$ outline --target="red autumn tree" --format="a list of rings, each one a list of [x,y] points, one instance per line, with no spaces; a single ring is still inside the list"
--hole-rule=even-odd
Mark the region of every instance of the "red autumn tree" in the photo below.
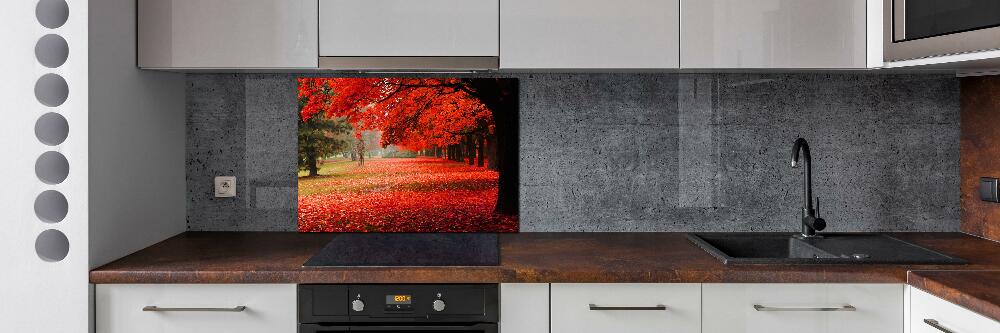
[[[488,161],[490,168],[499,171],[497,213],[516,214],[518,205],[517,104],[516,81],[510,79],[414,78],[300,78],[299,83],[299,99],[305,101],[300,116],[305,121],[321,112],[328,118],[345,118],[358,130],[382,130],[381,145],[395,145],[405,149],[430,153],[439,156],[445,153],[449,159],[461,161],[468,157],[468,163],[482,166]]]

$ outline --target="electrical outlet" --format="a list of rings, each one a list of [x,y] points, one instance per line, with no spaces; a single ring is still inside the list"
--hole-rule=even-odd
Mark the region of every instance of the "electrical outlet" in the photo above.
[[[214,181],[215,187],[215,197],[236,197],[236,177],[232,176],[217,176]]]

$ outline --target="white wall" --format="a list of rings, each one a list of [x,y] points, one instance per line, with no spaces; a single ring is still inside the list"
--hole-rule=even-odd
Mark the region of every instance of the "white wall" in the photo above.
[[[136,64],[135,1],[107,0],[90,0],[90,103],[89,107],[90,125],[90,268],[97,267],[182,232],[186,229],[185,144],[184,74],[137,70]]]
[[[65,0],[70,14],[63,24],[45,28],[36,17],[37,0],[5,2],[0,15],[0,74],[0,187],[0,224],[4,228],[0,236],[0,332],[87,332],[92,315],[88,270],[185,230],[184,147],[184,90],[182,74],[140,72],[135,67],[134,1],[100,0]],[[50,33],[64,38],[69,51],[64,63],[45,67],[35,56],[36,41]],[[36,80],[50,73],[64,78],[69,91],[65,101],[46,106],[34,97]],[[36,121],[45,113],[61,114],[70,128],[65,141],[44,143],[35,136]],[[43,191],[57,191],[66,197],[65,218],[47,223],[35,213],[35,201]],[[36,174],[36,161],[43,153],[63,155],[69,166],[64,180],[44,182]],[[66,236],[68,247],[65,257],[46,260],[36,252],[36,240],[42,232],[51,229]]]
[[[88,325],[88,253],[87,158],[88,146],[87,91],[88,59],[87,0],[67,0],[70,15],[64,24],[53,29],[42,26],[35,17],[36,0],[4,1],[0,16],[0,94],[0,186],[0,305],[0,332],[85,332]],[[45,34],[58,34],[67,41],[69,52],[65,63],[54,68],[43,67],[34,57],[35,42]],[[69,135],[66,140],[54,146],[45,145],[35,137],[34,126],[40,115],[53,111],[63,116],[69,125]],[[41,222],[33,210],[35,198],[44,190],[60,191],[68,200],[68,209],[65,218],[56,223]],[[65,78],[69,93],[65,102],[53,107],[42,105],[34,96],[35,81],[49,72]],[[40,154],[50,151],[63,154],[70,165],[65,180],[54,184],[45,184],[35,175],[35,163]],[[35,251],[36,238],[46,229],[58,230],[68,238],[68,254],[59,261],[44,261]]]

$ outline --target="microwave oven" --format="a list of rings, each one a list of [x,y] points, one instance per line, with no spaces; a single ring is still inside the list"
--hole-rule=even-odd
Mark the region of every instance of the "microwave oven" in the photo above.
[[[884,0],[884,56],[886,61],[900,61],[1000,49],[1000,0]]]

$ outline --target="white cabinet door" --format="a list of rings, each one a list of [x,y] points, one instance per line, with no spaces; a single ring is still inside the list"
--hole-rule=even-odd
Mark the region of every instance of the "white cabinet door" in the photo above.
[[[504,0],[501,4],[501,50],[500,67],[510,69],[628,69],[678,68],[679,12],[678,0]]]
[[[681,0],[681,68],[866,68],[867,23],[866,0]]]
[[[484,56],[499,57],[499,0],[319,0],[320,14],[319,52],[321,56],[340,57],[369,57],[373,56],[390,57],[448,56],[453,57]]]
[[[604,333],[611,332],[650,333],[654,332],[695,333],[700,332],[701,302],[701,286],[697,284],[559,284],[551,284],[551,333]]]
[[[549,333],[549,284],[543,283],[505,283],[500,285],[500,319],[499,328],[501,333]]]
[[[800,332],[822,333],[869,332],[903,333],[904,285],[900,284],[703,284],[703,333],[767,333]],[[854,311],[835,311],[851,305]]]
[[[180,285],[148,284],[103,284],[96,286],[96,328],[98,333],[171,333],[175,332],[194,333],[236,332],[243,333],[293,333],[297,331],[296,309],[297,303],[295,284],[272,284],[268,285],[242,284],[220,285],[216,284]],[[239,312],[209,311],[205,308],[230,309],[245,305],[245,310]],[[172,308],[203,308],[197,311],[170,311]],[[155,306],[165,311],[143,311],[146,306]]]
[[[1000,322],[995,321],[918,289],[909,286],[910,298],[910,312],[909,319],[910,333],[940,333],[946,330],[957,333],[993,333],[1000,332]]]
[[[318,63],[317,50],[318,17],[316,0],[138,0],[138,51],[139,67],[146,68],[316,68]]]

